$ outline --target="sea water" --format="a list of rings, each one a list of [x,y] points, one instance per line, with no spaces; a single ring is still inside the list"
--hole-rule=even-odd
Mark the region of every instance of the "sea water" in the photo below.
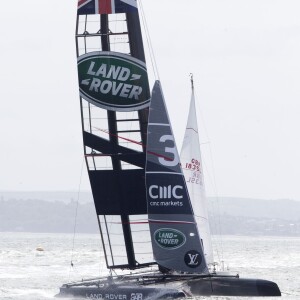
[[[99,236],[92,234],[76,234],[75,239],[73,234],[0,233],[0,300],[37,300],[54,299],[55,294],[59,293],[59,287],[66,282],[105,275],[105,265]],[[230,272],[238,272],[241,277],[266,279],[274,281],[278,284],[282,292],[282,299],[291,299],[300,300],[300,238],[227,236],[213,238],[215,253],[215,258],[225,262],[225,268],[229,268]],[[241,297],[212,297],[208,299],[238,299]],[[37,247],[41,247],[45,251],[36,251]],[[206,297],[198,297],[198,299],[206,299]],[[259,298],[242,298],[246,299],[261,299]]]

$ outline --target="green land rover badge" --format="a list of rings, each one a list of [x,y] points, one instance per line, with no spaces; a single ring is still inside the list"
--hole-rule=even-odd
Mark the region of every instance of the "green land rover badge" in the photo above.
[[[116,52],[91,52],[78,57],[78,76],[80,93],[81,97],[95,105],[108,110],[119,111],[128,111],[139,110],[148,106],[150,102],[150,95],[147,71],[145,63],[137,59],[125,54]]]
[[[185,244],[186,240],[186,239],[185,235],[181,232],[177,230],[169,228],[162,228],[155,231],[154,236],[155,242],[161,247],[167,249],[176,249],[180,247]]]

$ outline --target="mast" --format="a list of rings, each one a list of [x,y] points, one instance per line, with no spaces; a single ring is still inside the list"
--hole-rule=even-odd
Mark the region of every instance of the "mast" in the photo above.
[[[190,75],[191,85],[192,93],[194,93],[194,86],[193,75],[191,72]]]
[[[143,235],[150,239],[149,226],[143,222],[135,222],[131,221],[147,214],[147,209],[144,174],[145,160],[144,146],[146,142],[148,111],[150,96],[142,37],[136,1],[129,5],[124,1],[115,2],[115,6],[111,7],[108,1],[89,1],[79,0],[78,5],[78,13],[76,31],[76,40],[81,113],[84,153],[92,190],[106,262],[108,268],[135,269],[155,264],[152,260],[152,252],[146,258],[140,249],[142,245],[134,242],[133,232],[145,231],[149,233]]]

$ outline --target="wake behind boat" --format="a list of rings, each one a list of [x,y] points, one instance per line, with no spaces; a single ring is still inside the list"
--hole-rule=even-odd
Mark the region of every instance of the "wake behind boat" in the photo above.
[[[189,116],[187,131],[182,152],[182,169],[160,82],[156,81],[151,93],[145,59],[137,2],[133,0],[117,0],[113,1],[97,0],[79,0],[76,33],[81,113],[85,159],[91,184],[107,268],[111,272],[109,276],[64,284],[60,289],[60,296],[77,297],[91,299],[126,299],[135,300],[217,295],[228,296],[280,296],[280,290],[274,282],[256,279],[243,279],[236,275],[224,275],[216,273],[211,267],[214,262],[212,252],[204,192],[201,162],[198,137],[190,133],[188,127],[198,132],[193,96]],[[188,149],[193,144],[192,152]]]

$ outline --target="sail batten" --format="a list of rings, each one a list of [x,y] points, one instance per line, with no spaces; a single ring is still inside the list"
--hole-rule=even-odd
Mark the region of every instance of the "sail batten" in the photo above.
[[[158,126],[166,126],[170,127],[170,124],[158,123],[150,123],[147,125]]]
[[[175,224],[197,224],[194,222],[182,221],[178,221],[162,220],[153,220],[149,219],[149,223],[156,223],[173,224],[177,223]]]
[[[158,172],[153,171],[149,171],[145,173],[148,174],[169,174],[182,176],[182,173],[168,172],[164,172],[156,171]]]

